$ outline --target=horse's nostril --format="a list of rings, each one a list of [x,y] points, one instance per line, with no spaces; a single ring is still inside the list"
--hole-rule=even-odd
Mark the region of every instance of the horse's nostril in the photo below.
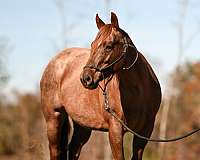
[[[87,75],[84,75],[84,80],[86,84],[87,82],[87,85],[90,85],[92,82],[92,78],[89,74],[85,74]]]
[[[95,81],[94,77],[95,79],[95,74],[94,76],[91,72],[91,74],[87,72],[83,72],[81,75],[80,79],[83,86],[88,89],[94,89],[98,87],[98,83],[99,82]]]
[[[91,77],[87,75],[86,77],[85,75],[85,80],[86,82],[90,82],[91,78]]]

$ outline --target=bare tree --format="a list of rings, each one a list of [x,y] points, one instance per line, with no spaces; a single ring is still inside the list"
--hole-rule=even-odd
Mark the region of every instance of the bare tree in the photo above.
[[[62,27],[61,30],[61,37],[63,44],[63,46],[66,46],[67,44],[67,37],[66,39],[67,35],[67,24],[65,12],[65,1],[63,0],[55,0],[56,8],[57,6],[60,16],[61,21],[60,19],[61,27]]]
[[[177,31],[178,37],[178,44],[177,61],[176,66],[179,66],[184,55],[186,50],[190,47],[193,42],[200,32],[200,22],[197,23],[196,31],[195,29],[188,37],[184,36],[186,35],[185,28],[185,24],[187,17],[189,13],[189,8],[191,3],[190,0],[179,0],[179,13],[178,18],[176,24]]]
[[[0,87],[3,87],[8,80],[8,75],[5,64],[7,63],[5,63],[5,59],[6,55],[10,52],[10,46],[8,46],[9,42],[8,38],[4,36],[0,36]]]
[[[61,30],[60,37],[61,35],[61,48],[64,48],[68,46],[69,39],[68,38],[69,35],[71,30],[76,26],[76,23],[75,22],[71,22],[67,21],[67,12],[66,14],[67,8],[67,2],[64,0],[54,0],[56,6],[58,10],[60,16]],[[53,42],[56,49],[60,49],[59,48],[55,43],[56,42]]]
[[[59,48],[64,48],[68,47],[68,45],[71,40],[69,37],[70,35],[72,38],[72,32],[76,29],[77,23],[76,19],[75,21],[70,20],[69,22],[68,15],[71,13],[68,13],[70,7],[69,6],[70,2],[63,0],[54,0],[55,5],[58,10],[60,18],[60,24],[61,28],[60,37],[60,46],[53,40],[51,41],[53,45],[56,49],[57,50],[61,49]],[[80,20],[84,17],[83,14],[79,13],[77,13],[73,15],[77,15]]]
[[[182,59],[184,55],[186,50],[190,47],[192,43],[200,32],[200,22],[197,26],[197,28],[190,36],[186,37],[185,36],[185,23],[188,13],[190,2],[190,0],[179,0],[178,3],[178,10],[179,10],[178,14],[178,18],[176,24],[177,33],[178,39],[178,44],[177,49],[178,47],[177,56],[176,68],[180,70],[179,65],[180,67],[181,62],[181,58]],[[165,95],[166,99],[164,99],[164,105],[161,111],[161,121],[162,123],[160,125],[160,138],[166,138],[167,129],[168,115],[170,108],[171,97],[173,96],[175,96],[171,94],[172,89],[173,90],[170,82],[167,87],[169,91],[167,91],[168,95]],[[161,160],[164,159],[164,153],[165,145],[164,143],[160,143],[159,151],[160,157]],[[174,91],[173,94],[176,94]]]

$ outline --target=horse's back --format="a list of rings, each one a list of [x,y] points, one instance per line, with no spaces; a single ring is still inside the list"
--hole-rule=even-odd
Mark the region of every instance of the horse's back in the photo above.
[[[40,82],[41,94],[41,100],[44,106],[45,105],[50,105],[59,106],[60,104],[59,96],[59,92],[63,78],[67,71],[67,77],[71,77],[74,72],[72,71],[78,69],[76,68],[81,68],[80,66],[87,61],[89,54],[89,49],[81,48],[68,48],[70,49],[66,49],[61,52],[50,61],[45,70],[43,74],[42,78]]]

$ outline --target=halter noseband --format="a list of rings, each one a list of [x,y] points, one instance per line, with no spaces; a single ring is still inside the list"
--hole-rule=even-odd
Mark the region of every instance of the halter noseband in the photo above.
[[[131,47],[136,49],[137,51],[136,47],[132,44],[129,43],[126,37],[124,37],[123,40],[124,44],[123,45],[123,50],[121,56],[110,64],[102,68],[99,68],[92,64],[84,66],[84,70],[86,68],[94,69],[99,72],[102,72],[107,69],[111,67],[117,63],[126,56],[127,51],[128,47]],[[138,50],[137,52],[136,57],[132,64],[128,67],[123,67],[122,70],[128,70],[133,67],[136,62],[138,58],[138,53],[139,55]]]

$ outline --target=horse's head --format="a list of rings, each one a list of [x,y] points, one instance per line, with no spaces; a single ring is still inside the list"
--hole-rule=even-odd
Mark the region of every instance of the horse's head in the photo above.
[[[118,20],[116,15],[113,13],[111,13],[111,24],[105,24],[99,17],[97,13],[96,18],[96,23],[99,30],[99,31],[95,39],[92,43],[91,46],[91,51],[90,56],[81,74],[81,81],[84,86],[85,87],[89,89],[93,89],[97,88],[99,82],[104,79],[112,75],[124,67],[125,55],[129,46],[133,45],[130,38],[128,36],[123,30],[119,28]]]

